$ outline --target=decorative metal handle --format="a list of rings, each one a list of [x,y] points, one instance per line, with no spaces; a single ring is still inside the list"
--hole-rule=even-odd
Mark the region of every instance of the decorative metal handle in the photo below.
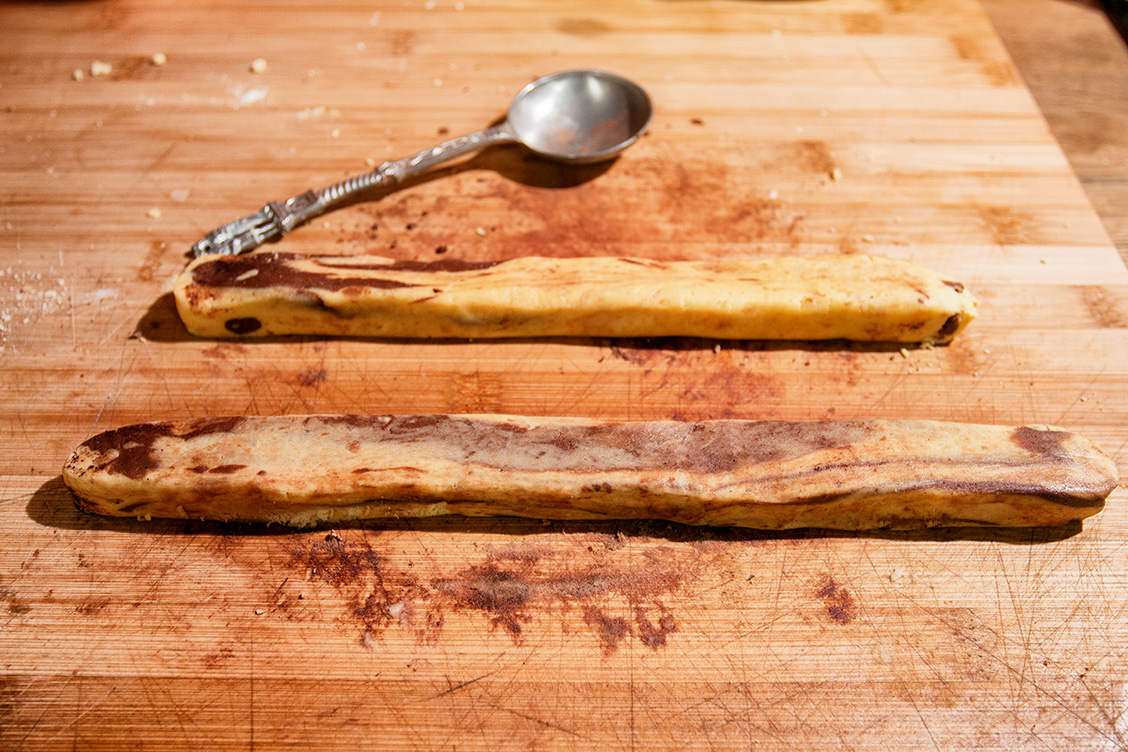
[[[320,190],[310,190],[282,202],[271,202],[254,214],[231,222],[214,230],[192,246],[192,255],[196,257],[211,254],[236,255],[247,252],[266,242],[279,239],[301,224],[358,195],[390,180],[394,184],[427,171],[449,160],[492,144],[518,141],[506,122],[487,129],[446,141],[434,147],[400,160],[383,163],[371,172],[352,177]]]

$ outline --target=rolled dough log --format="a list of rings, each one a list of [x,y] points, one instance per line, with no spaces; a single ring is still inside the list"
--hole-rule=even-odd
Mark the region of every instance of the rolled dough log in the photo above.
[[[179,314],[189,332],[200,337],[221,338],[300,334],[398,338],[607,337],[688,337],[765,340],[845,340],[910,343],[947,343],[974,318],[976,302],[961,283],[949,280],[918,264],[889,258],[849,255],[698,262],[662,262],[622,257],[566,258],[527,257],[498,262],[439,261],[431,263],[391,260],[378,257],[307,257],[281,253],[262,252],[241,256],[205,256],[191,263],[175,283],[175,297]]]
[[[302,526],[366,518],[511,515],[562,520],[652,518],[688,524],[778,529],[812,527],[850,530],[947,526],[1055,526],[1097,514],[1119,479],[1115,465],[1095,444],[1076,434],[1045,426],[1004,427],[923,421],[754,422],[741,420],[620,422],[493,415],[438,415],[398,416],[307,416],[218,418],[133,425],[97,435],[77,448],[62,473],[80,508],[103,515],[271,522]]]

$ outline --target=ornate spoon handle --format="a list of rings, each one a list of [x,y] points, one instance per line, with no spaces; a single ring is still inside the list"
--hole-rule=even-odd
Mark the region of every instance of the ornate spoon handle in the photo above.
[[[266,242],[279,239],[301,224],[362,193],[390,181],[393,185],[427,171],[445,162],[489,145],[518,141],[506,122],[499,125],[453,139],[403,159],[383,163],[371,172],[351,177],[320,190],[310,190],[281,202],[271,201],[258,212],[219,227],[192,246],[192,255],[196,257],[211,254],[236,255],[247,252]]]

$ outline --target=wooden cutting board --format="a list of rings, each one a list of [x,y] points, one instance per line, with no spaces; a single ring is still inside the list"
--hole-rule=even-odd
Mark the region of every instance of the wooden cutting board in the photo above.
[[[590,748],[1121,749],[1128,743],[1126,493],[1081,528],[856,535],[688,529],[663,523],[567,524],[508,519],[404,521],[313,531],[92,518],[75,510],[58,476],[69,450],[95,432],[136,421],[224,414],[494,412],[615,418],[913,418],[1060,425],[1097,439],[1123,467],[1128,436],[1128,274],[975,1],[838,0],[804,3],[711,0],[535,3],[506,0],[249,4],[146,2],[4,5],[0,12],[0,386],[0,531],[0,747],[7,749],[240,749],[302,746],[425,750]],[[215,226],[279,200],[491,123],[529,79],[571,67],[602,67],[640,80],[657,104],[651,132],[610,166],[565,169],[504,147],[325,217],[284,240],[286,250],[427,260],[626,254],[657,259],[867,252],[916,259],[966,283],[980,298],[980,317],[953,346],[928,350],[834,344],[668,341],[409,342],[300,339],[241,344],[194,340],[178,325],[168,292],[190,245]]]

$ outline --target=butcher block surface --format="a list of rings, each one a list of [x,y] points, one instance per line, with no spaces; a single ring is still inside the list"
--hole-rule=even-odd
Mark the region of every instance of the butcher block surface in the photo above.
[[[97,432],[137,422],[226,415],[484,413],[617,419],[914,419],[1059,426],[1099,442],[1125,472],[1128,441],[1128,272],[979,5],[971,0],[519,2],[515,0],[305,3],[119,2],[0,5],[0,613],[0,748],[12,750],[330,748],[410,750],[583,749],[1122,749],[1128,746],[1128,494],[1117,488],[1100,514],[1068,528],[849,533],[700,529],[659,522],[554,522],[511,518],[396,520],[303,531],[189,521],[108,519],[78,511],[59,475],[71,449]],[[978,318],[949,346],[689,340],[523,339],[503,341],[280,338],[241,342],[194,339],[178,322],[170,290],[192,243],[229,219],[495,122],[524,83],[560,69],[605,68],[640,81],[656,103],[650,132],[611,164],[565,168],[505,146],[336,211],[297,230],[272,250],[413,260],[620,255],[662,260],[866,253],[914,260],[964,283],[979,300]]]

